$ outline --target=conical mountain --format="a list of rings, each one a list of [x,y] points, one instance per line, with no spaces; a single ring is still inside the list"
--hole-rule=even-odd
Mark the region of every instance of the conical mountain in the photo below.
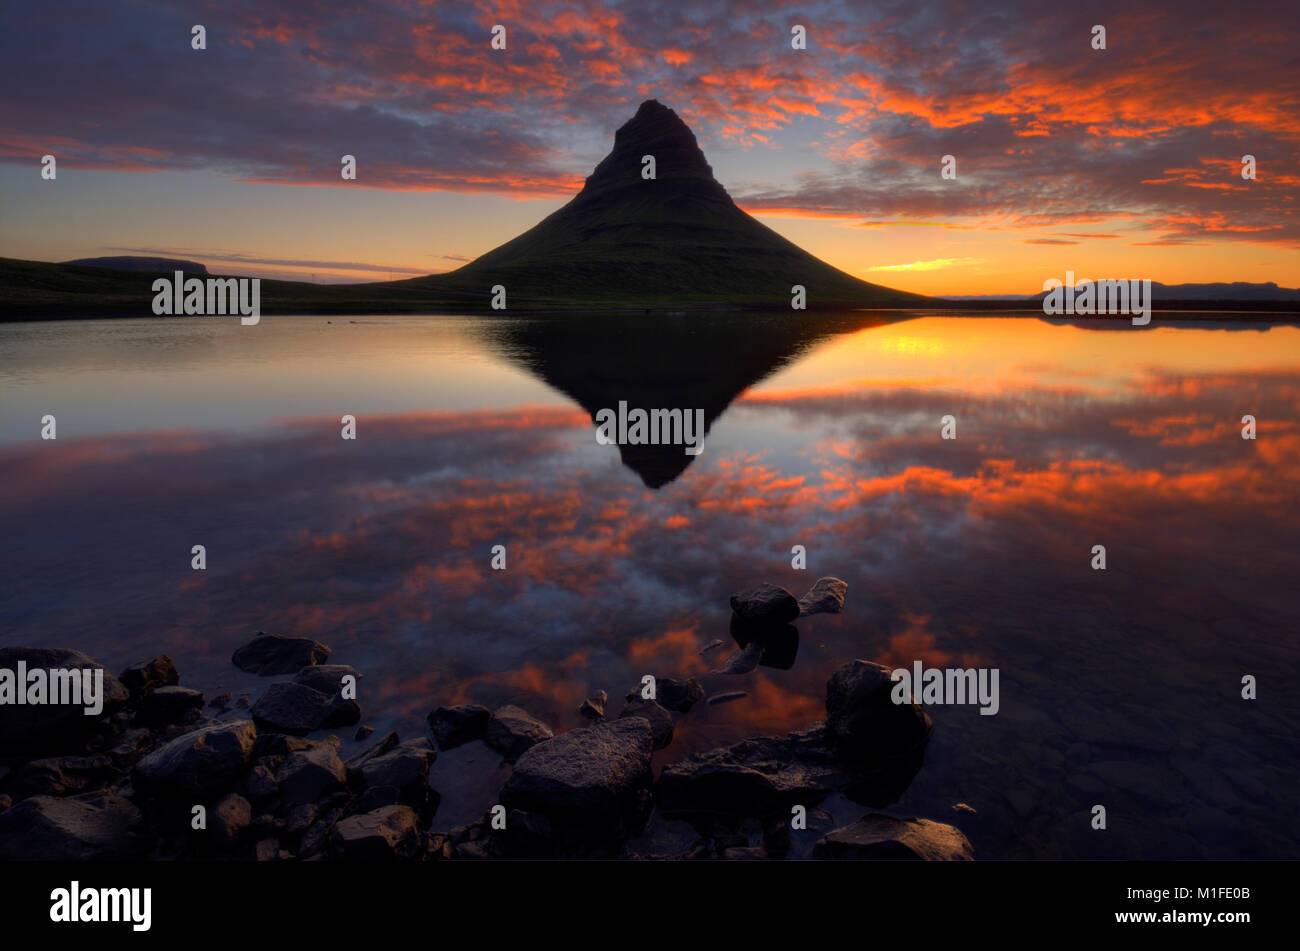
[[[508,307],[583,305],[720,304],[790,307],[793,284],[806,287],[808,307],[919,304],[928,299],[864,282],[821,261],[742,211],[715,178],[692,132],[673,110],[653,100],[642,103],[634,117],[617,130],[613,150],[597,166],[578,195],[533,228],[453,272],[407,282],[468,299],[486,298],[493,284],[506,287]],[[644,156],[654,156],[655,178],[643,177]]]

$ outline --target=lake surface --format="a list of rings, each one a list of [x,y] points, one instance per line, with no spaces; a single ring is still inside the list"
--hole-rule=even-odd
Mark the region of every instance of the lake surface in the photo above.
[[[823,716],[826,678],[846,659],[1000,670],[1000,712],[982,717],[976,706],[929,706],[936,727],[921,771],[893,811],[955,823],[983,857],[1268,858],[1300,855],[1300,821],[1294,808],[1300,723],[1300,328],[1284,325],[1204,326],[1157,314],[1145,330],[1107,322],[875,313],[823,318],[690,314],[652,318],[266,317],[254,328],[216,317],[0,325],[0,643],[81,648],[113,670],[166,651],[187,686],[256,698],[269,681],[237,671],[229,655],[259,630],[314,637],[334,648],[330,661],[361,669],[362,723],[416,737],[437,704],[516,702],[561,730],[582,725],[576,708],[596,688],[618,700],[646,675],[699,678],[709,692],[746,691],[745,698],[678,716],[677,737],[657,764],[747,736],[797,730]],[[823,574],[848,582],[846,612],[802,619],[792,665],[715,675],[730,650],[728,595],[767,580],[801,594]],[[598,444],[592,415],[623,400],[634,406],[703,408],[709,427],[702,452]],[[437,828],[473,819],[492,803],[505,769],[479,750],[441,755],[430,781],[445,794]],[[847,822],[868,810],[833,800],[834,819]],[[206,546],[207,570],[191,571],[191,546]],[[1093,805],[1107,806],[1108,829],[1090,828]],[[340,438],[342,415],[356,416],[357,440]],[[44,415],[57,417],[57,440],[39,438]],[[1241,699],[1244,675],[1258,678],[1258,700]],[[506,546],[507,569],[490,568],[492,546]],[[1258,439],[1240,438],[1245,414],[1257,418]],[[807,548],[807,570],[791,567],[794,545]],[[1092,569],[1094,545],[1105,545],[1107,569]],[[941,418],[952,415],[957,439],[941,439]]]

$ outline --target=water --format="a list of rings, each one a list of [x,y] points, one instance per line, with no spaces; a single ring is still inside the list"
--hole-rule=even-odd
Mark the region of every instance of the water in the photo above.
[[[1300,556],[1300,327],[1253,324],[1237,330],[1157,316],[1145,331],[1114,323],[876,313],[794,321],[790,316],[686,314],[651,318],[264,318],[256,328],[221,319],[83,321],[0,325],[0,643],[81,648],[114,670],[167,651],[189,686],[255,698],[269,681],[240,673],[228,658],[258,630],[311,636],[332,646],[332,661],[361,669],[363,723],[414,737],[436,704],[517,702],[559,729],[580,726],[577,705],[599,687],[617,701],[645,675],[700,678],[710,693],[743,689],[744,699],[679,716],[676,739],[657,764],[747,736],[799,729],[822,716],[826,677],[845,659],[1000,669],[1000,712],[931,706],[936,728],[921,772],[893,812],[951,821],[968,833],[981,857],[1294,857],[1300,833],[1293,806],[1300,712],[1296,683]],[[794,665],[732,676],[711,673],[730,651],[728,594],[766,580],[801,593],[822,574],[848,581],[846,613],[801,620]],[[631,406],[704,408],[710,429],[701,454],[597,445],[592,415],[625,399]],[[504,773],[496,762],[461,763],[453,752],[436,763],[433,782],[445,795],[437,826],[484,810]],[[191,571],[191,545],[206,545],[208,570]],[[1089,828],[1094,804],[1108,807],[1108,831]],[[1257,676],[1259,700],[1241,700],[1241,677]],[[57,417],[57,441],[39,439],[43,415]],[[490,570],[492,546],[506,545],[507,570]],[[356,416],[358,439],[340,439],[342,415]],[[1240,438],[1244,414],[1258,419],[1258,440]],[[806,546],[808,570],[791,568],[793,545]],[[956,417],[957,439],[939,438],[944,415]],[[1107,570],[1089,567],[1097,544],[1106,546]],[[715,637],[729,647],[700,656]]]

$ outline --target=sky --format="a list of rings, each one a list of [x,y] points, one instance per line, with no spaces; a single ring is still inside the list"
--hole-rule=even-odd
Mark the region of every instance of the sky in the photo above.
[[[718,179],[742,208],[829,263],[865,280],[925,294],[1034,294],[1048,278],[1147,278],[1165,283],[1245,281],[1300,285],[1300,6],[1292,2],[1043,3],[919,2],[672,3],[505,0],[489,3],[67,3],[55,1],[0,10],[0,256],[47,261],[121,254],[175,255],[203,262],[214,272],[325,281],[385,280],[451,270],[526,230],[574,195],[642,100],[656,97],[689,123]],[[357,180],[340,178],[341,156],[356,156]],[[505,26],[506,49],[491,49],[493,26]],[[195,24],[205,27],[206,49],[191,48]],[[56,156],[56,178],[41,177],[46,154]],[[1242,179],[1244,155],[1255,156],[1255,179]],[[955,179],[940,176],[945,155],[954,157]],[[806,32],[806,49],[792,48],[794,27]],[[1105,49],[1096,49],[1095,26],[1105,27]]]

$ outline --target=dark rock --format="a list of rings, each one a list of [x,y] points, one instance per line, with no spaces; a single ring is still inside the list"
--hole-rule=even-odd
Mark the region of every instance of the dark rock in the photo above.
[[[554,735],[550,728],[517,706],[506,705],[493,712],[486,733],[486,742],[508,760],[514,760],[531,747],[540,742],[551,739]]]
[[[797,600],[787,589],[771,584],[765,583],[755,588],[731,596],[730,602],[734,614],[742,620],[751,624],[764,626],[785,624],[795,620],[799,615],[799,606]]]
[[[741,649],[727,659],[722,670],[714,673],[747,673],[757,665],[783,670],[792,668],[798,653],[799,637],[797,628],[792,624],[777,624],[757,625],[744,621],[733,615],[730,625],[730,633]]]
[[[137,856],[147,845],[134,831],[142,822],[142,815],[130,801],[120,796],[102,793],[91,793],[80,796],[63,798],[38,796],[26,799],[0,813],[0,861],[64,861],[127,860]]]
[[[506,828],[502,837],[505,856],[513,858],[551,858],[554,852],[553,830],[549,821],[543,814],[514,809],[507,811]]]
[[[143,696],[138,703],[138,714],[141,721],[155,723],[176,723],[184,721],[193,711],[202,710],[204,697],[201,692],[188,688],[172,685],[155,687]]]
[[[768,857],[764,848],[760,846],[746,847],[731,847],[727,848],[722,851],[722,857],[727,860],[762,860]]]
[[[275,798],[279,793],[279,788],[275,780],[274,775],[268,767],[258,764],[252,769],[245,778],[243,785],[244,792],[251,801],[262,802]]]
[[[66,756],[33,760],[18,770],[14,782],[15,792],[23,797],[36,795],[61,796],[82,792],[102,784],[116,773],[112,759],[107,755],[89,756]]]
[[[56,648],[0,647],[0,669],[11,671],[16,680],[20,663],[25,665],[26,671],[59,669],[63,670],[102,671],[103,708],[99,715],[86,715],[85,704],[0,704],[0,749],[8,754],[28,752],[46,754],[61,752],[75,752],[98,727],[102,716],[111,716],[129,700],[129,693],[119,680],[88,656],[78,651]],[[27,690],[27,683],[13,685],[16,690]]]
[[[427,721],[440,750],[449,750],[473,741],[485,739],[492,714],[488,708],[472,704],[462,704],[449,707],[440,706],[428,715]]]
[[[740,675],[750,673],[758,667],[763,653],[762,643],[754,639],[727,657],[722,667],[711,671],[715,674]]]
[[[232,696],[228,691],[217,695],[208,702],[208,706],[223,712],[232,703]]]
[[[360,741],[366,739],[375,732],[374,728],[367,725],[359,726],[354,736],[354,741]]]
[[[798,601],[801,617],[819,613],[841,613],[844,606],[847,589],[847,584],[839,578],[825,577],[818,580]]]
[[[967,838],[955,827],[925,819],[915,818],[901,819],[874,813],[829,833],[817,842],[813,852],[815,858],[844,859],[903,859],[937,861],[969,861],[973,859],[973,850]]]
[[[255,861],[262,862],[267,862],[277,860],[280,852],[280,843],[278,838],[271,837],[258,841],[254,847],[253,857]]]
[[[665,709],[683,713],[688,712],[695,703],[704,699],[705,691],[700,683],[693,677],[683,682],[667,678],[659,678],[656,683],[656,701]]]
[[[709,697],[707,702],[709,706],[717,705],[741,699],[748,696],[747,691],[731,691],[715,694]]]
[[[342,819],[334,826],[332,838],[335,846],[344,859],[365,861],[388,860],[414,857],[420,851],[420,840],[415,810],[403,805],[391,805],[363,814]]]
[[[209,823],[209,828],[217,842],[228,848],[234,846],[246,830],[250,827],[252,820],[252,812],[250,804],[245,798],[235,793],[230,793],[221,800],[213,810]]]
[[[138,700],[157,688],[177,685],[179,681],[179,673],[172,659],[164,653],[150,661],[134,664],[123,671],[118,680],[128,689],[133,699]]]
[[[932,721],[911,698],[906,703],[894,704],[891,695],[895,685],[890,676],[891,670],[881,665],[861,660],[854,660],[840,667],[828,681],[826,698],[827,726],[845,756],[855,760],[876,760],[913,753],[924,748],[932,728]]]
[[[293,681],[331,696],[341,696],[343,676],[352,676],[358,684],[363,675],[352,667],[345,665],[320,665],[303,667],[294,677]]]
[[[579,715],[587,719],[596,720],[605,717],[605,710],[603,705],[588,697],[580,706],[578,710]]]
[[[326,794],[345,787],[347,779],[347,772],[333,744],[318,744],[312,748],[291,753],[280,768],[275,777],[284,805],[291,806],[316,801]]]
[[[242,670],[264,676],[295,673],[305,667],[323,664],[330,654],[330,648],[309,638],[296,638],[260,632],[252,641],[236,650],[232,656],[232,662]]]
[[[375,793],[371,800],[380,804],[402,803],[421,810],[426,806],[429,796],[428,780],[430,768],[438,753],[426,739],[416,739],[400,744],[388,752],[368,759],[360,770],[367,794],[380,790],[392,790],[391,795],[387,793]]]
[[[106,755],[110,758],[114,766],[120,769],[128,769],[136,763],[152,746],[155,738],[150,730],[142,728],[137,728],[126,732],[121,736],[116,744],[106,751]]]
[[[639,716],[573,730],[537,744],[521,755],[501,792],[502,802],[509,807],[543,814],[554,824],[582,827],[624,817],[635,803],[637,791],[649,786],[653,739],[650,724]]]
[[[135,766],[134,774],[138,784],[153,793],[186,796],[209,800],[229,790],[248,765],[256,737],[255,725],[249,720],[233,720],[211,724],[178,737],[141,759]]]
[[[725,647],[725,642],[719,639],[714,639],[699,649],[698,653],[702,655],[721,648]]]
[[[331,696],[297,682],[279,682],[271,685],[253,706],[251,712],[254,720],[261,728],[300,736],[321,729],[352,725],[360,720],[360,709],[354,700],[345,700],[339,695]]]
[[[672,743],[674,732],[673,720],[671,714],[655,701],[641,699],[639,697],[626,702],[618,718],[638,717],[647,721],[652,728],[653,746],[655,750],[663,749]]]

